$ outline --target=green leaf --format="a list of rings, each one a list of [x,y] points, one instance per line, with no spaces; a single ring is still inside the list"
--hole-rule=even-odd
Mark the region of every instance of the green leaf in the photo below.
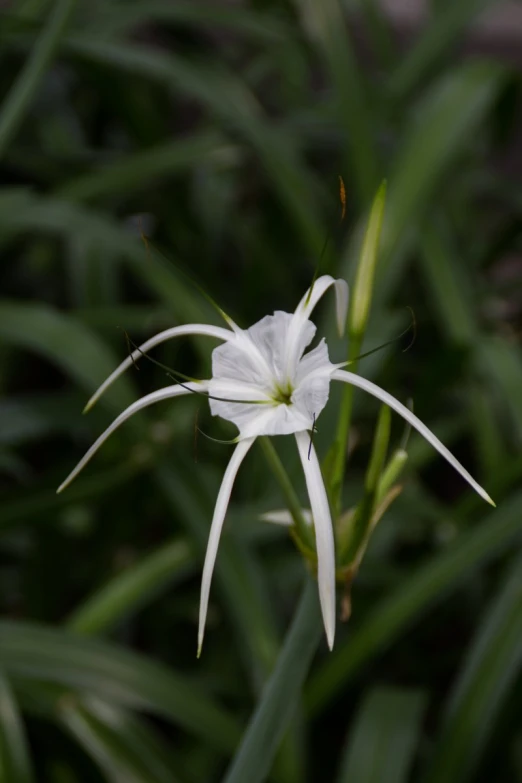
[[[88,635],[94,635],[106,632],[117,623],[140,609],[168,586],[179,581],[195,569],[195,559],[190,547],[185,541],[177,539],[160,548],[109,581],[76,610],[67,622],[68,628],[77,633]]]
[[[418,568],[393,592],[382,600],[346,641],[338,644],[326,663],[315,674],[307,690],[306,701],[310,714],[315,715],[330,701],[364,664],[379,652],[389,646],[409,628],[413,622],[437,602],[443,599],[472,573],[505,551],[520,534],[520,506],[522,494],[513,495],[479,524],[465,533],[448,549]]]
[[[346,748],[336,783],[407,783],[418,744],[423,716],[427,701],[425,692],[389,687],[378,687],[371,690],[366,694],[348,736]]]
[[[29,749],[17,703],[7,679],[0,673],[0,779],[6,783],[32,783],[34,779],[32,771]]]
[[[369,108],[368,92],[348,33],[348,27],[339,0],[322,0],[318,2],[307,0],[299,0],[311,37],[315,39],[327,64],[334,85],[334,100],[342,131],[344,142],[346,172],[353,172],[353,185],[357,192],[360,204],[365,206],[371,199],[379,180],[377,152],[374,137],[374,126]]]
[[[112,706],[101,700],[90,698],[81,698],[71,694],[61,698],[57,706],[60,722],[102,769],[107,780],[116,783],[175,783],[178,779],[173,767],[174,759],[169,756],[158,740],[142,721],[138,720],[126,711]]]
[[[110,644],[90,640],[65,631],[46,628],[35,624],[0,621],[0,665],[9,677],[30,681],[47,682],[96,696],[117,706],[145,710],[169,719],[220,751],[229,752],[237,740],[239,730],[234,720],[205,696],[194,683],[189,684],[186,678],[144,658]]]
[[[394,160],[389,182],[381,241],[381,259],[377,279],[377,291],[380,299],[391,296],[403,272],[408,256],[406,250],[410,247],[415,225],[425,214],[441,180],[468,147],[470,137],[480,128],[506,83],[508,71],[496,63],[474,62],[460,66],[438,80],[423,97],[404,135]],[[355,266],[363,228],[362,224],[347,249],[348,266]],[[347,268],[342,276],[349,277]]]
[[[522,659],[522,560],[519,556],[509,571],[507,579],[491,603],[468,651],[456,684],[450,698],[441,729],[428,765],[428,771],[424,779],[428,783],[462,783],[471,777],[487,747],[489,736],[496,728],[499,715],[505,701],[511,694],[511,688],[520,671]]]
[[[17,132],[42,81],[49,65],[60,43],[61,38],[76,6],[76,0],[57,0],[21,72],[12,85],[10,90],[1,107],[0,114],[0,159],[4,155],[11,141]]]
[[[276,659],[279,646],[265,581],[256,577],[255,559],[247,544],[230,535],[221,538],[215,569],[215,579],[233,624],[249,669],[253,669],[257,686],[264,682]],[[155,470],[154,479],[167,504],[180,519],[188,534],[192,537],[201,553],[206,550],[214,497],[209,496],[202,476],[195,481],[183,475],[179,470],[173,471],[171,466],[161,465]],[[191,474],[195,470],[190,466]]]
[[[119,195],[127,195],[135,190],[141,190],[157,182],[161,177],[166,178],[180,172],[185,172],[206,159],[225,157],[229,158],[234,151],[232,146],[216,133],[203,132],[199,134],[192,134],[186,139],[182,139],[125,156],[113,163],[108,164],[75,180],[69,181],[58,190],[57,197],[74,201],[89,201]]]
[[[421,232],[421,269],[426,279],[426,291],[436,309],[441,327],[450,339],[459,344],[469,346],[480,341],[473,304],[473,292],[469,273],[467,274],[452,243],[448,227],[444,221],[435,222],[433,219],[424,223]]]
[[[324,232],[318,218],[315,204],[313,180],[292,140],[267,122],[261,106],[245,84],[222,66],[191,64],[176,55],[141,46],[88,40],[82,37],[70,37],[63,43],[67,52],[90,63],[95,63],[157,81],[197,101],[227,126],[237,129],[253,148],[272,179],[275,189],[293,221],[299,234],[315,258],[319,255],[324,241]]]
[[[488,7],[495,5],[496,0],[460,0],[456,3],[452,2],[445,3],[443,9],[432,13],[432,17],[421,35],[417,37],[413,46],[401,59],[400,63],[391,76],[389,83],[390,99],[396,104],[403,102],[417,87],[421,86],[424,78],[440,61],[444,55],[458,40],[459,36],[463,35],[470,24],[479,13]]]
[[[4,302],[0,302],[0,337],[4,343],[39,353],[58,365],[62,370],[88,392],[92,392],[115,368],[118,362],[103,342],[98,339],[89,329],[70,316],[64,315],[50,308],[33,304]],[[132,387],[128,379],[124,379],[118,385],[116,392],[111,394],[111,404],[125,407],[133,401]]]
[[[316,584],[308,578],[298,609],[274,669],[248,725],[232,763],[225,775],[222,783],[261,783],[266,780],[272,766],[275,755],[289,721],[297,708],[302,687],[323,632],[318,603]]]
[[[176,0],[176,3],[166,3],[162,0],[149,0],[148,2],[125,4],[117,4],[113,7],[100,6],[93,20],[85,27],[89,33],[102,31],[103,37],[123,36],[135,29],[151,23],[158,24],[169,24],[192,25],[199,27],[209,26],[212,30],[219,29],[230,30],[248,37],[269,43],[277,42],[284,38],[289,32],[280,20],[276,19],[273,14],[256,12],[249,8],[220,6],[213,3],[198,2],[195,6],[190,0]]]
[[[32,232],[64,237],[70,240],[89,242],[96,240],[107,255],[108,264],[122,257],[148,289],[154,291],[162,302],[170,306],[181,320],[188,322],[212,321],[216,313],[185,281],[174,265],[167,262],[157,252],[148,252],[140,238],[132,235],[112,219],[67,201],[48,197],[42,198],[26,190],[8,189],[0,190],[0,235],[12,238]],[[200,337],[194,339],[196,347],[201,345]],[[117,365],[113,364],[110,371]]]

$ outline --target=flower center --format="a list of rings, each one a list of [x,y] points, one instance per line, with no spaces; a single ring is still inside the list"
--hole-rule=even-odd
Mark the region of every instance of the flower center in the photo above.
[[[273,395],[273,399],[275,403],[281,404],[288,405],[292,404],[292,400],[293,388],[288,380],[284,385],[280,384],[276,384],[274,388]]]

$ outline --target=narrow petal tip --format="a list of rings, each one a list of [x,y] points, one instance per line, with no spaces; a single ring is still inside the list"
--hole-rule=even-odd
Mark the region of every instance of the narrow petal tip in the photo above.
[[[202,641],[198,641],[197,654],[197,656],[196,656],[198,660],[200,659],[202,650]]]
[[[492,499],[487,493],[484,494],[484,498],[492,507],[496,508],[496,504]]]
[[[333,629],[329,629],[331,630],[326,630],[327,642],[330,652],[333,650],[335,634],[335,630]]]
[[[82,411],[82,415],[86,414],[91,410],[94,405],[96,401],[96,400],[93,396],[87,403],[83,409]]]

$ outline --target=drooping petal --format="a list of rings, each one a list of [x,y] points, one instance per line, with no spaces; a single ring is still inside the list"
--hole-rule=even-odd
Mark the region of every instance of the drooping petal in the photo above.
[[[484,500],[494,506],[494,503],[486,491],[478,484],[464,467],[429,429],[426,425],[405,406],[388,393],[375,384],[351,372],[340,370],[336,370],[332,375],[332,379],[346,382],[363,389],[379,399],[402,416],[413,427],[450,463]]]
[[[306,481],[314,524],[318,562],[318,578],[319,594],[323,620],[329,648],[332,649],[335,635],[335,555],[333,530],[331,516],[325,487],[316,453],[308,433],[296,433],[296,439]]]
[[[169,386],[148,394],[132,404],[118,416],[99,438],[95,442],[89,449],[84,456],[69,475],[59,487],[56,493],[59,493],[69,485],[90,460],[96,452],[109,436],[125,421],[140,410],[155,403],[178,396],[188,394],[192,391],[202,392],[206,392],[208,388],[208,381],[200,381],[198,382],[191,382],[181,385]]]
[[[286,366],[288,375],[292,376],[304,349],[300,351],[300,333],[304,329],[313,310],[321,298],[330,287],[334,284],[336,299],[336,317],[338,330],[340,335],[344,333],[347,315],[349,292],[347,283],[342,279],[335,279],[329,275],[324,275],[315,280],[312,286],[302,298],[292,317],[292,321],[289,327],[286,339]]]
[[[316,280],[304,296],[295,311],[295,315],[303,318],[308,319],[316,305],[329,288],[334,285],[335,289],[336,303],[336,317],[337,325],[340,336],[344,333],[348,308],[349,292],[348,285],[344,279],[336,279],[329,275],[323,275]]]
[[[200,335],[214,337],[218,339],[226,341],[233,337],[233,333],[229,330],[217,326],[202,324],[191,324],[173,327],[163,331],[152,337],[145,342],[131,353],[102,384],[90,399],[85,407],[84,412],[89,411],[107,389],[123,372],[140,359],[142,355],[157,345],[173,338],[188,335]]]
[[[204,634],[210,588],[221,532],[234,481],[240,466],[255,438],[239,441],[234,451],[226,469],[217,498],[212,521],[207,547],[202,577],[199,616],[198,641],[198,658],[201,652]]]

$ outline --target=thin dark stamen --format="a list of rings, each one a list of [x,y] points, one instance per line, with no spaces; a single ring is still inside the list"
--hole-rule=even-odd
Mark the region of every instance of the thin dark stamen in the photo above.
[[[411,314],[412,320],[409,328],[411,328],[413,333],[411,340],[409,344],[402,352],[407,352],[413,345],[416,339],[417,333],[417,327],[415,315],[414,310],[408,305],[407,308]]]
[[[199,379],[193,378],[170,368],[147,354],[129,338],[130,345],[144,357],[149,361],[163,369],[166,373],[167,377],[174,381],[183,388],[192,393],[204,396],[208,399],[212,399],[218,401],[230,402],[238,404],[257,404],[261,405],[268,404],[272,404],[272,400],[238,400],[227,398],[222,398],[211,395],[206,391],[200,391],[196,389],[191,389],[179,379],[181,378],[186,381],[196,383],[202,383]]]
[[[124,329],[124,334],[126,342],[128,354],[132,361],[134,368],[139,371],[139,368],[134,358],[133,353],[134,353],[131,349],[131,341],[128,332]]]
[[[308,461],[310,461],[311,452],[313,444],[313,436],[316,430],[315,424],[316,420],[316,416],[314,412],[313,416],[313,420],[312,427],[310,435],[310,442],[308,452]]]

